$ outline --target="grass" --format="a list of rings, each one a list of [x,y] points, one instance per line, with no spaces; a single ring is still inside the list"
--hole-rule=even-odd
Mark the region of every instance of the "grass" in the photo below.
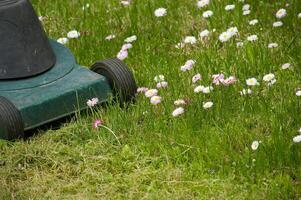
[[[51,38],[64,37],[72,28],[81,31],[82,36],[78,39],[71,40],[67,45],[74,53],[79,63],[87,67],[97,60],[116,56],[122,45],[125,38],[135,34],[138,38],[125,61],[132,69],[139,86],[155,87],[154,77],[159,74],[164,74],[169,84],[169,88],[158,91],[163,98],[161,105],[154,106],[142,95],[137,95],[137,102],[124,110],[112,104],[106,108],[97,108],[91,115],[83,115],[55,130],[49,130],[27,140],[14,142],[0,141],[0,199],[198,199],[301,199],[301,143],[293,143],[292,139],[301,125],[300,98],[295,95],[295,90],[301,86],[301,39],[301,20],[296,16],[301,10],[301,3],[297,0],[292,0],[286,9],[288,14],[283,20],[284,26],[277,28],[272,28],[272,23],[277,20],[274,15],[277,10],[285,7],[286,1],[247,1],[251,6],[251,14],[243,17],[241,9],[243,4],[235,0],[236,9],[231,12],[226,12],[223,7],[232,2],[224,0],[211,2],[208,9],[214,12],[213,17],[205,21],[202,17],[202,11],[196,7],[196,0],[134,0],[129,7],[122,6],[119,0],[94,1],[90,0],[33,0],[32,2],[39,15],[46,16],[43,23],[46,31]],[[227,87],[215,87],[211,94],[194,94],[190,78],[198,72],[203,76],[202,84],[209,85],[211,81],[210,75],[222,72],[227,76],[234,75],[239,80],[235,85]],[[175,49],[175,45],[188,35],[198,36],[199,31],[206,29],[217,30],[207,39],[181,49]],[[174,109],[173,101],[179,98],[187,98],[191,102],[182,116],[173,119],[171,114]],[[237,26],[240,34],[226,43],[218,42],[218,35],[231,26]],[[260,86],[253,87],[254,94],[247,96],[240,96],[239,91],[247,87],[244,80],[255,76],[260,82]],[[92,129],[92,123],[97,118],[103,119],[106,125],[114,131],[121,143],[106,129]],[[274,73],[278,82],[269,88],[261,79],[266,73]],[[195,66],[190,72],[181,72],[179,68],[189,59],[197,60]],[[157,7],[167,7],[168,15],[162,18],[156,18],[153,13]],[[202,102],[212,100],[215,106],[208,110],[202,109]],[[247,42],[246,37],[252,34],[257,34],[260,39],[254,43]],[[258,149],[253,151],[250,146],[255,139],[261,141]],[[280,47],[268,50],[267,45],[272,42],[277,42]],[[256,18],[260,21],[256,26],[247,25],[249,21]],[[103,39],[112,33],[116,34],[116,39],[109,41]],[[286,70],[281,70],[281,65],[289,62],[293,66]],[[236,41],[245,41],[244,47],[236,47]],[[90,8],[83,11],[81,6],[90,3]]]

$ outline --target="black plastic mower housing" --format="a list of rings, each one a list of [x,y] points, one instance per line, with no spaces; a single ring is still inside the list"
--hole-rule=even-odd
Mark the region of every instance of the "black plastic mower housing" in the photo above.
[[[0,0],[0,80],[14,79],[30,77],[46,71],[55,65],[55,56],[49,44],[48,39],[32,6],[27,0]]]

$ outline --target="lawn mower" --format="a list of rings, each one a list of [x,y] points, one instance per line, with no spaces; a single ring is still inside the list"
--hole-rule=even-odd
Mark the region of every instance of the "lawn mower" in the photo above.
[[[73,114],[77,112],[88,108],[87,101],[93,98],[98,98],[99,103],[107,102],[110,96],[116,97],[121,104],[125,104],[133,100],[137,88],[133,75],[126,65],[121,61],[115,58],[97,62],[89,69],[77,64],[73,55],[68,48],[48,38],[30,2],[26,0],[0,0],[0,139],[13,140],[24,137],[24,132],[41,126]]]

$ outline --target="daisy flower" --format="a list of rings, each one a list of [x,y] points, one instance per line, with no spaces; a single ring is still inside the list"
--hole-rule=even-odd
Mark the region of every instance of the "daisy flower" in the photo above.
[[[225,78],[224,74],[214,74],[213,76],[212,74],[213,84],[218,85],[219,85],[223,82]]]
[[[256,78],[250,78],[246,80],[246,84],[249,86],[254,86],[259,85],[259,84]]]
[[[231,76],[228,78],[223,80],[222,83],[224,86],[228,86],[233,84],[237,81],[236,77],[232,76]]]
[[[205,29],[204,31],[200,32],[199,36],[202,38],[207,37],[208,37],[210,33],[209,30]]]
[[[103,121],[99,119],[96,119],[93,123],[93,128],[95,129],[102,125],[103,123]]]
[[[297,15],[300,20],[301,18],[301,13],[300,13]]]
[[[106,35],[105,40],[112,40],[116,38],[116,35],[112,34],[107,36]]]
[[[258,40],[258,36],[256,35],[250,35],[252,36],[248,36],[247,39],[249,41],[253,42],[257,40]]]
[[[184,66],[181,66],[181,71],[188,71],[192,69],[195,64],[195,61],[193,60],[190,60],[186,61],[186,62]]]
[[[186,38],[185,36],[184,43],[187,44],[195,44],[197,41],[195,37],[193,36],[187,36]]]
[[[205,18],[208,18],[212,16],[213,14],[214,13],[210,10],[206,11],[201,15]]]
[[[210,0],[200,0],[197,2],[197,6],[200,8],[206,7],[208,4],[209,6]]]
[[[273,23],[273,27],[279,27],[283,26],[283,22],[279,21],[277,21]]]
[[[185,100],[181,99],[177,99],[179,100],[174,101],[174,105],[176,106],[185,105],[187,104]]]
[[[278,10],[276,14],[276,17],[279,19],[284,18],[287,14],[286,10],[282,8],[283,9]]]
[[[290,66],[290,63],[286,63],[284,64],[280,67],[284,70],[290,68],[291,64]]]
[[[156,76],[155,75],[154,80],[156,82],[161,82],[165,80],[165,79],[164,75],[161,74]]]
[[[275,75],[272,73],[268,73],[270,74],[266,74],[263,78],[263,81],[268,82],[273,81],[271,80],[275,79]]]
[[[120,2],[122,3],[121,4],[125,6],[131,5],[129,4],[131,3],[130,0],[124,0]]]
[[[301,142],[301,135],[296,135],[298,136],[293,137],[293,141],[294,143],[298,143]]]
[[[253,141],[251,147],[253,151],[256,151],[258,149],[259,145],[259,141]]]
[[[80,37],[80,33],[78,31],[74,30],[71,31],[67,33],[67,37],[70,39],[74,39]]]
[[[118,52],[117,57],[119,60],[123,60],[127,58],[128,56],[128,51],[126,50],[122,50]]]
[[[226,5],[225,7],[225,10],[228,11],[234,10],[235,6],[234,4],[230,5]]]
[[[172,113],[172,116],[175,117],[176,117],[183,114],[185,111],[183,107],[178,107],[180,108],[176,108]]]
[[[91,99],[90,99],[86,102],[88,106],[88,107],[92,107],[98,104],[99,100],[98,98],[93,98]]]
[[[168,83],[165,81],[157,83],[156,87],[159,89],[161,88],[165,88],[168,87]]]
[[[222,42],[226,42],[231,38],[231,34],[228,32],[224,32],[219,35],[219,40]]]
[[[211,86],[207,86],[209,87],[205,87],[202,89],[202,93],[207,94],[209,94],[212,90],[213,92],[213,87]]]
[[[157,96],[158,92],[158,90],[156,89],[149,89],[149,90],[145,92],[145,96],[148,98],[150,98],[154,96]]]
[[[212,107],[213,106],[213,102],[210,101],[208,102],[203,103],[203,107],[204,109],[208,109]]]
[[[131,43],[126,43],[128,44],[124,44],[121,49],[123,51],[127,51],[127,50],[132,48],[133,47]]]
[[[148,89],[147,87],[140,87],[138,88],[137,89],[137,93],[145,93],[149,90]]]
[[[245,15],[249,15],[251,11],[250,10],[247,10],[243,11],[243,13],[244,17]]]
[[[295,94],[296,96],[300,97],[301,95],[301,90],[297,90]]]
[[[243,11],[247,11],[250,10],[250,5],[248,4],[244,4],[246,5],[243,5],[242,9]]]
[[[134,36],[131,36],[125,39],[124,41],[127,43],[131,43],[137,40],[137,36],[136,35],[132,35]]]
[[[205,86],[200,85],[194,88],[194,93],[199,93],[203,91],[204,87]]]
[[[200,80],[201,80],[201,75],[199,73],[195,75],[192,77],[192,82],[195,83]]]
[[[160,8],[156,9],[154,13],[156,17],[162,17],[167,15],[167,10],[164,8]]]
[[[272,49],[273,48],[277,48],[278,46],[278,44],[276,43],[270,43],[269,45],[268,43],[268,48]]]
[[[231,37],[237,35],[238,31],[237,27],[231,27],[227,29],[227,31],[230,35]]]
[[[64,38],[60,38],[56,41],[59,43],[64,45],[65,44],[69,41],[68,38],[62,37]]]
[[[249,24],[250,25],[255,25],[259,22],[258,21],[257,19],[254,19],[250,21]]]
[[[156,105],[160,104],[162,99],[160,96],[152,96],[150,100],[151,104]]]

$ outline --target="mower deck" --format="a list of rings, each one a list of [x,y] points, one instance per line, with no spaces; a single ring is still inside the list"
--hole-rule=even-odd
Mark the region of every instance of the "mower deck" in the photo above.
[[[50,41],[51,46],[55,52],[56,60],[55,66],[45,73],[29,78],[13,80],[8,80],[0,81],[0,94],[12,102],[20,112],[24,125],[24,129],[28,130],[58,119],[87,108],[86,100],[96,97],[102,102],[106,101],[112,90],[106,78],[105,77],[77,64],[73,55],[66,47],[54,41]]]

